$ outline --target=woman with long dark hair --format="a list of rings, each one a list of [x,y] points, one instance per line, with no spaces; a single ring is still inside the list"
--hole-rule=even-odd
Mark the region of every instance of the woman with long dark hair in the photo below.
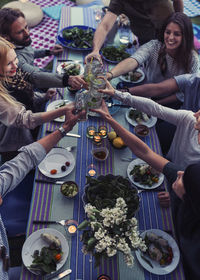
[[[157,83],[175,76],[188,73],[197,73],[199,68],[199,59],[194,47],[194,37],[192,23],[189,17],[182,13],[178,12],[172,14],[164,23],[160,33],[160,38],[157,40],[152,40],[140,47],[131,57],[126,59],[121,62],[108,73],[108,79],[110,79],[134,70],[139,66],[144,66],[144,71],[146,75],[146,83]],[[160,104],[166,105],[171,107],[171,104],[178,103],[179,108],[184,99],[184,95],[181,93],[176,93],[166,97],[165,95],[155,97],[159,99]],[[146,94],[148,98],[148,91]],[[129,90],[131,94],[131,88]]]

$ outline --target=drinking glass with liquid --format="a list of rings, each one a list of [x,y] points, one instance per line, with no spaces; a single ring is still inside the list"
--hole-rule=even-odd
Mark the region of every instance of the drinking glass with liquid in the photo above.
[[[121,44],[129,44],[127,43],[131,42],[131,30],[129,26],[120,26],[118,30],[119,36],[119,40]]]

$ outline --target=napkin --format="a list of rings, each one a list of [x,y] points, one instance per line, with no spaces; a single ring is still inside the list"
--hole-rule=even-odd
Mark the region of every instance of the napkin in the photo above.
[[[46,7],[42,8],[43,12],[49,16],[50,17],[56,20],[59,20],[60,18],[61,10],[63,6],[66,6],[63,4],[59,4],[61,5],[56,5],[48,7]]]

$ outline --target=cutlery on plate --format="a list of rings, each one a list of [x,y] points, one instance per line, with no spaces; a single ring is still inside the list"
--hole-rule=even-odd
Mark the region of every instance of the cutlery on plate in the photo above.
[[[57,280],[61,279],[66,276],[70,274],[72,271],[71,269],[68,269],[62,272],[56,276],[50,279],[53,280]]]
[[[81,137],[81,135],[70,133],[66,133],[66,136],[74,137],[79,138]],[[51,133],[54,132],[50,130],[46,130],[46,133]]]
[[[138,193],[145,192],[156,192],[167,191],[163,188],[158,188],[150,189],[152,188],[148,189],[138,189]]]
[[[106,103],[109,109],[110,108],[114,106],[117,106],[126,108],[130,108],[130,105],[121,104],[113,103],[108,103],[110,102]]]
[[[65,224],[66,220],[54,221],[39,220],[33,220],[33,224],[59,224],[63,226],[65,226]]]
[[[56,146],[55,148],[59,148],[64,149],[70,152],[77,146],[73,146],[63,147]]]
[[[143,254],[141,254],[141,258],[150,266],[151,266],[152,269],[153,267],[153,265],[150,260],[146,258]]]
[[[42,179],[35,179],[35,182],[43,183],[54,184],[62,185],[65,181],[57,181]]]

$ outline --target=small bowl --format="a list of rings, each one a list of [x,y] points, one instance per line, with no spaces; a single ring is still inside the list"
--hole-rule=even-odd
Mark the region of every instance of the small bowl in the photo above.
[[[99,161],[105,161],[107,158],[109,154],[109,150],[105,147],[98,147],[100,148],[95,148],[91,150],[91,153],[96,160]]]
[[[75,183],[77,182],[71,181],[68,181],[64,182],[61,186],[60,190],[63,195],[68,198],[73,198],[78,194],[79,190],[79,188],[77,184]]]
[[[144,137],[149,135],[149,129],[146,125],[138,124],[140,125],[136,125],[135,128],[135,133],[137,136]]]

